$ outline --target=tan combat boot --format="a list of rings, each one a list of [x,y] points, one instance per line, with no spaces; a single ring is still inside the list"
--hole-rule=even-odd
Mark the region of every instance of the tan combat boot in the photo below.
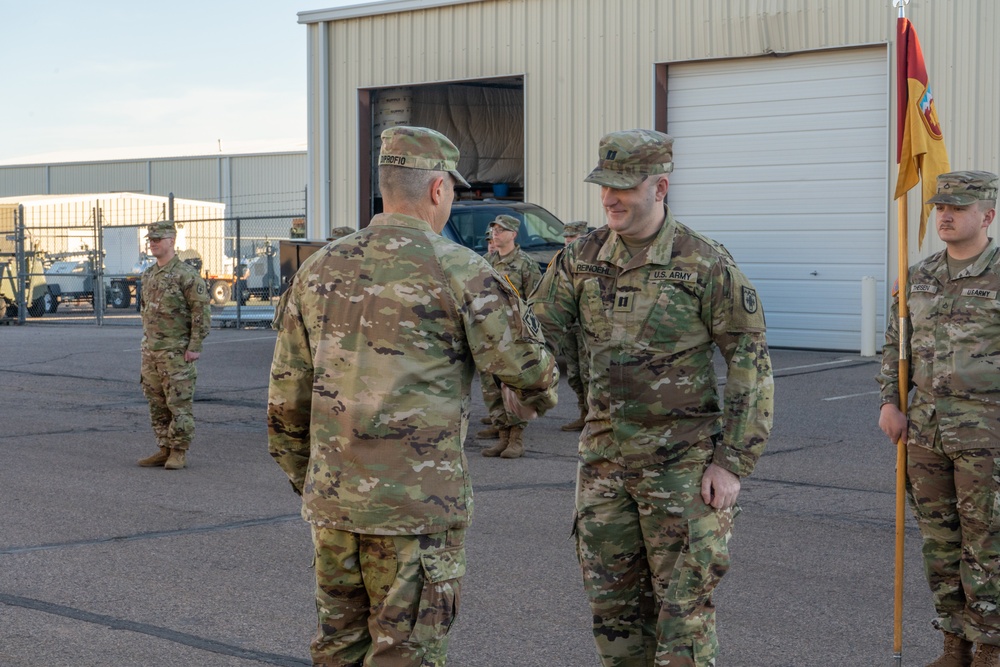
[[[983,644],[979,643],[975,652],[975,656],[970,667],[997,667],[1000,662],[1000,646]]]
[[[157,467],[164,466],[170,455],[170,449],[166,447],[161,446],[158,452],[148,457],[139,460],[137,464],[142,467]]]
[[[582,431],[584,427],[587,414],[587,409],[585,405],[579,405],[580,415],[578,419],[563,425],[559,428],[563,431]]]
[[[480,419],[480,422],[485,425],[490,425],[492,424],[492,420],[490,416],[485,416]]]
[[[501,428],[499,431],[499,442],[491,447],[482,450],[482,455],[486,457],[498,457],[507,448],[509,440],[510,429],[506,428]]]
[[[185,450],[175,449],[170,449],[170,454],[164,465],[165,469],[172,470],[177,470],[185,468],[186,464],[186,454]]]
[[[926,667],[969,667],[972,663],[972,643],[957,635],[946,632],[944,634],[944,647],[943,654],[936,660]]]
[[[500,437],[500,430],[494,425],[492,425],[487,428],[477,432],[476,437],[478,439],[494,439]]]
[[[509,459],[517,458],[522,456],[524,452],[523,437],[524,426],[516,426],[510,428],[508,446],[504,449],[500,455],[502,458]]]

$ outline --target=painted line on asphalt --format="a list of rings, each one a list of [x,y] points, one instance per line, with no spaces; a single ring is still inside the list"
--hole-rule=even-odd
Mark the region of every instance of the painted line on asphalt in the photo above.
[[[833,401],[840,400],[857,397],[865,396],[869,396],[874,394],[878,394],[880,393],[879,389],[870,391],[846,395],[823,398],[822,401]]]
[[[788,371],[834,365],[857,362],[859,359],[851,358],[848,358],[826,362],[821,362],[810,364],[774,369],[774,373]]]
[[[310,665],[311,661],[302,660],[294,657],[247,649],[194,635],[144,623],[136,622],[25,597],[0,593],[0,604],[27,609],[102,626],[115,630],[122,630],[143,634],[208,652],[245,659],[281,667],[297,667],[303,665]]]
[[[215,532],[280,523],[301,519],[300,514],[290,514],[207,526],[203,526],[163,531],[153,531],[123,536],[118,536],[85,540],[20,547],[12,547],[0,549],[0,555],[9,555],[70,548],[155,539]]]
[[[237,343],[265,340],[274,340],[276,336],[265,336],[259,337],[232,340],[212,341],[203,341],[203,346],[214,345],[231,345]],[[141,348],[128,348],[121,351],[124,352],[130,352],[141,351]]]

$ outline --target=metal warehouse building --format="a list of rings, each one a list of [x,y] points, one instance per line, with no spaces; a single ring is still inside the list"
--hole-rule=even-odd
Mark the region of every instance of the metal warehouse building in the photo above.
[[[484,197],[498,184],[508,185],[514,196],[542,205],[565,220],[588,219],[593,227],[604,223],[597,190],[582,181],[595,162],[598,137],[610,131],[644,126],[670,132],[676,139],[669,203],[679,220],[723,242],[758,286],[767,310],[770,343],[777,346],[853,350],[860,347],[862,277],[876,276],[879,290],[877,331],[883,330],[888,287],[896,274],[895,207],[890,200],[895,180],[895,12],[889,0],[392,0],[369,5],[299,13],[308,35],[308,191],[310,236],[323,237],[330,226],[365,224],[379,208],[373,157],[381,128],[402,122],[435,127],[455,139],[464,154],[461,169]],[[953,169],[1000,170],[1000,39],[1000,8],[994,0],[913,0],[906,11],[919,33]],[[916,241],[917,188],[910,195],[912,261],[942,247],[932,232],[919,250]]]
[[[40,160],[27,164],[0,164],[0,197],[36,195],[57,195],[125,192],[161,196],[172,193],[181,198],[225,203],[228,217],[237,217],[302,214],[305,209],[306,152],[300,149],[265,152],[200,155],[165,155],[96,160]]]

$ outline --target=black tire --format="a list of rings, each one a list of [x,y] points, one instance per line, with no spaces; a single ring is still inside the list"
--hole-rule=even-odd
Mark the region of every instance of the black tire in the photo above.
[[[56,312],[60,303],[58,297],[50,295],[52,299],[46,303],[46,313],[51,314]]]
[[[128,308],[131,304],[131,294],[126,283],[122,281],[112,281],[109,297],[109,301],[112,307],[120,309]]]
[[[210,294],[213,303],[221,306],[227,304],[231,298],[232,294],[232,289],[229,283],[223,280],[216,280],[210,284]]]
[[[54,298],[47,290],[44,295],[35,300],[28,308],[28,315],[32,317],[40,317],[49,311],[50,305]]]

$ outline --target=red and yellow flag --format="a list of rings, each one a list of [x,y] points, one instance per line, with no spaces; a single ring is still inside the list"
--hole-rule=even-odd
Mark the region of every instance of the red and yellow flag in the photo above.
[[[932,205],[922,204],[935,193],[937,175],[950,171],[949,161],[920,46],[915,30],[908,19],[900,17],[897,21],[897,98],[898,104],[897,127],[897,162],[899,167],[894,199],[899,199],[918,183],[922,183],[921,209],[918,244],[922,244],[926,229],[926,221]]]

